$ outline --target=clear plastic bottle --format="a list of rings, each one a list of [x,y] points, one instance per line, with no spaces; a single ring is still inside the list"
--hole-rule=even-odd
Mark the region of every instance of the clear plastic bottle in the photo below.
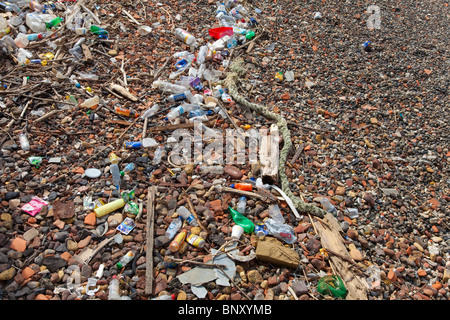
[[[206,58],[206,56],[208,52],[208,46],[206,45],[202,45],[204,46],[201,46],[197,55],[197,59],[196,61],[198,65],[200,65],[204,63]]]
[[[292,244],[297,241],[297,237],[295,233],[295,230],[290,225],[286,224],[282,224],[274,220],[274,219],[269,218],[265,220],[265,224],[269,233],[270,234],[277,238],[282,240],[289,244]]]
[[[14,41],[17,47],[20,48],[24,48],[29,44],[29,40],[26,34],[19,33]]]
[[[188,222],[188,224],[192,226],[198,226],[198,225],[197,221],[193,215],[186,207],[182,206],[180,206],[177,210],[178,215]]]
[[[272,205],[269,209],[269,215],[272,219],[281,224],[285,224],[285,220],[278,205],[276,204],[274,205]]]
[[[160,147],[159,145],[155,151],[154,156],[152,163],[154,165],[160,164],[162,156],[164,149],[164,148],[161,144]]]
[[[33,10],[37,12],[42,12],[44,9],[44,5],[41,4],[37,1],[32,1],[29,3],[29,7]]]
[[[127,174],[135,169],[135,167],[136,167],[134,163],[130,163],[125,166],[124,170],[120,171],[121,176],[125,176],[123,175]]]
[[[186,87],[179,85],[173,84],[169,82],[157,80],[153,82],[152,87],[156,89],[159,89],[163,91],[174,93],[178,93],[186,91]]]
[[[188,104],[184,103],[186,104],[183,104],[170,110],[171,111],[167,114],[167,118],[170,122],[171,121],[181,116],[183,113],[192,111],[192,110],[200,108],[198,105],[194,105]]]
[[[119,290],[119,280],[117,276],[115,275],[114,275],[109,285],[108,301],[109,300],[118,300],[120,299]]]
[[[116,189],[120,189],[120,183],[121,179],[120,172],[118,165],[118,157],[113,153],[111,153],[110,156],[111,165],[110,166],[110,172],[112,176],[113,179],[113,183],[116,188]]]
[[[183,222],[181,217],[177,217],[171,222],[165,233],[165,235],[169,240],[173,239],[176,234],[181,227]]]
[[[141,116],[142,119],[145,119],[151,117],[157,112],[159,111],[160,107],[158,104],[156,104],[154,105],[143,113]]]
[[[181,93],[173,94],[166,98],[167,100],[168,101],[172,103],[185,100],[188,99],[189,99],[190,102],[193,98],[193,94],[191,93],[192,92],[188,90]]]
[[[240,197],[237,205],[237,211],[242,214],[245,214],[245,212],[247,200],[245,196],[241,196],[243,197]]]
[[[142,141],[142,147],[144,148],[148,148],[157,146],[158,144],[156,140],[152,138],[144,138]]]
[[[175,35],[178,39],[191,46],[196,44],[196,38],[192,35],[186,31],[180,28],[176,28],[175,31]]]
[[[211,115],[213,111],[209,110],[197,109],[199,110],[194,110],[189,112],[188,117],[189,118],[202,116],[207,115]]]
[[[27,151],[30,150],[30,145],[26,134],[22,132],[20,132],[19,135],[19,139],[20,145],[23,151]]]
[[[135,256],[134,252],[130,250],[124,255],[116,265],[117,268],[120,269],[127,265]]]
[[[46,26],[44,20],[43,22],[42,14],[34,13],[27,13],[26,16],[26,25],[35,33],[41,33],[46,31]]]

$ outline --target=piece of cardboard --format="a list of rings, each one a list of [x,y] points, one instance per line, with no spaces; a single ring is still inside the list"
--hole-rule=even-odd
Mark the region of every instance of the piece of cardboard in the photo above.
[[[276,239],[272,237],[264,237],[263,239],[259,239],[257,245],[256,251],[256,255],[257,259],[261,261],[292,268],[296,268],[300,262],[300,258],[298,253],[293,250],[289,248],[284,246],[281,242]]]

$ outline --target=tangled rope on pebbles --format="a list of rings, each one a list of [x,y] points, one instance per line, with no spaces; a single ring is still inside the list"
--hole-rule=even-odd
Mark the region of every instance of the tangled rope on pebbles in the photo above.
[[[238,58],[231,65],[224,82],[231,96],[235,101],[268,118],[276,121],[283,138],[284,142],[279,158],[279,176],[281,183],[281,189],[292,201],[295,207],[301,212],[307,212],[322,219],[327,212],[323,209],[316,206],[314,204],[306,203],[297,197],[291,192],[288,179],[285,170],[285,165],[289,151],[292,145],[290,132],[288,128],[286,120],[280,115],[272,112],[264,105],[256,104],[248,101],[241,96],[238,92],[236,84],[239,82],[240,77],[243,77],[247,72],[244,66],[244,62],[242,58]]]

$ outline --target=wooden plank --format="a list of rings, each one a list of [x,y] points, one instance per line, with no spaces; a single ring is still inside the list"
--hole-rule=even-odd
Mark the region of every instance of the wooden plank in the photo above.
[[[147,233],[146,252],[146,266],[145,283],[146,281],[145,290],[145,294],[149,295],[152,294],[153,288],[153,258],[154,236],[154,216],[155,206],[154,208],[157,187],[155,186],[150,187],[148,192],[147,213],[147,224],[146,229]]]
[[[341,257],[334,255],[330,255],[330,258],[333,268],[342,279],[348,291],[348,294],[345,300],[367,300],[367,284],[365,278],[359,274],[354,273],[352,270],[352,263],[348,262],[352,260],[348,251],[341,239],[342,239],[340,233],[342,230],[336,219],[331,213],[327,213],[324,218],[325,224],[319,223],[315,224],[317,231],[321,238],[322,247],[331,251],[338,253]]]

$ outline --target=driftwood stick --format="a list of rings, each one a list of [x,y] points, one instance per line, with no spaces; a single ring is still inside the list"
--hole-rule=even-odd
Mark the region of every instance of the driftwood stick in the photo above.
[[[154,202],[155,204],[156,191],[157,187],[155,186],[150,187],[148,192],[147,213],[147,232],[146,255],[146,263],[145,286],[145,294],[152,294],[153,288],[153,258],[154,236],[154,213],[155,209]]]

